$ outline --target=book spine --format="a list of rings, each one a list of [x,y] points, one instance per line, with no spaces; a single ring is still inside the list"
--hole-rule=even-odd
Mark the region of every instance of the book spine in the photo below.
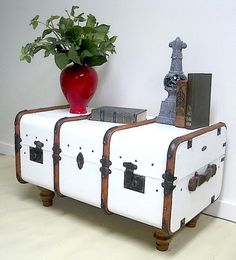
[[[187,107],[187,97],[188,85],[188,81],[186,80],[178,80],[176,86],[176,117],[175,126],[178,127],[185,128],[186,113]]]
[[[208,73],[192,73],[188,74],[188,86],[187,101],[186,124],[186,128],[190,129],[194,129],[202,127],[205,127],[209,125],[210,110],[211,88],[211,84],[212,74]]]
[[[135,122],[134,119],[134,115],[129,113],[122,112],[118,112],[120,113],[117,113],[117,121],[115,122],[119,123],[123,123],[125,124],[127,123],[131,123]]]
[[[141,109],[118,108],[114,107],[104,107],[106,108],[100,107],[102,108],[93,109],[91,112],[91,120],[107,122],[122,123],[126,124],[128,123],[132,123],[145,120],[146,116],[147,110]]]
[[[185,127],[191,129],[192,123],[192,90],[191,86],[188,81],[188,90],[187,97],[186,112],[185,123]]]

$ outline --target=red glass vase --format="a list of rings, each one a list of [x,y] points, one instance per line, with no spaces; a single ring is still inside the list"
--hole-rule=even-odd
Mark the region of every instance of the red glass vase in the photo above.
[[[73,64],[68,66],[61,72],[60,79],[61,88],[70,106],[70,113],[83,114],[87,112],[86,107],[96,91],[98,79],[97,73],[94,68],[89,67],[76,65],[77,64]]]

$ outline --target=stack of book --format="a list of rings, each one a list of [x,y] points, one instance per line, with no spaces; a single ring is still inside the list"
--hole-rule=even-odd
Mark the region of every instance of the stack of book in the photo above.
[[[212,74],[206,73],[189,73],[188,76],[188,80],[183,80],[177,81],[176,92],[176,126],[190,129],[194,129],[204,127],[209,125],[210,111],[211,87]]]

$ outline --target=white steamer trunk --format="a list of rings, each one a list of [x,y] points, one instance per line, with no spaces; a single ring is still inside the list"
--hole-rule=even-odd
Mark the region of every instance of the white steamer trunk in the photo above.
[[[220,123],[200,129],[192,130],[156,123],[155,119],[148,120],[132,124],[122,124],[93,121],[88,119],[89,114],[81,116],[69,113],[67,106],[58,106],[42,109],[20,111],[16,117],[15,122],[15,138],[16,172],[17,179],[22,183],[28,182],[40,187],[42,201],[44,206],[51,206],[54,192],[102,208],[108,213],[112,212],[147,224],[158,228],[154,235],[157,240],[157,248],[162,251],[168,249],[170,239],[172,235],[183,226],[196,220],[196,216],[219,197],[221,191],[226,144],[226,124]]]
[[[170,148],[174,145],[172,141],[192,133],[191,143],[188,139],[179,143],[175,152],[174,169],[174,188],[171,194],[169,232],[173,233],[198,214],[212,202],[219,197],[222,182],[224,157],[225,157],[226,127],[216,129],[194,136],[196,130],[189,130],[151,122],[145,125],[124,129],[122,124],[92,121],[88,119],[66,122],[61,125],[59,134],[58,175],[58,192],[64,195],[98,207],[103,206],[106,211],[113,212],[159,228],[163,228],[163,217],[166,206],[165,202],[167,195],[163,186]],[[76,116],[69,113],[68,109],[58,109],[50,111],[26,114],[21,118],[20,127],[21,148],[20,153],[21,177],[24,181],[54,191],[55,187],[55,160],[53,162],[55,125],[62,118]],[[189,180],[197,173],[203,175],[208,165],[216,165],[217,169],[215,175],[192,191],[188,190]],[[143,191],[137,191],[135,187],[127,187],[125,183],[125,175],[126,167],[124,163],[135,165],[134,174],[144,179]],[[35,142],[43,143],[43,162],[39,163],[30,159],[30,149],[35,147]],[[104,157],[104,139],[106,132],[110,138],[110,154]],[[101,158],[110,160],[111,165],[104,166],[101,162]],[[121,129],[110,134],[108,130],[116,126],[121,126]],[[78,165],[78,156],[82,162],[81,168]],[[100,198],[105,195],[105,204]],[[106,172],[101,173],[100,167]],[[108,185],[103,186],[107,179]]]
[[[173,139],[194,132],[194,131],[161,124],[154,123],[147,125],[115,132],[112,137],[110,147],[111,174],[109,175],[108,196],[108,210],[115,213],[162,229],[163,221],[164,194],[162,185],[163,181],[162,175],[165,173],[166,169],[168,148]],[[226,128],[222,127],[221,134],[217,136],[217,129],[196,137],[192,139],[192,147],[188,148],[188,141],[184,142],[179,145],[176,152],[174,176],[178,178],[174,182],[175,188],[172,195],[172,202],[170,231],[174,232],[179,229],[183,220],[187,223],[211,203],[211,198],[215,195],[214,199],[218,198],[221,189],[223,170],[223,159],[225,155]],[[144,193],[135,191],[131,189],[124,188],[124,175],[125,169],[123,162],[129,162],[134,164],[138,167],[133,173],[145,177],[145,182]],[[193,192],[188,190],[188,183],[190,179],[197,172],[202,175],[206,169],[208,164],[217,164],[217,172],[209,181],[204,183]]]

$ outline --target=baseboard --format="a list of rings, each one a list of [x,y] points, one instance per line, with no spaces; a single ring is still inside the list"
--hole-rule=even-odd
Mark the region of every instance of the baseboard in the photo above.
[[[0,152],[1,154],[10,155],[14,155],[14,147],[13,145],[2,142],[0,142]]]
[[[225,201],[218,199],[203,212],[205,214],[217,217],[231,221],[236,222],[236,204],[231,202]]]

